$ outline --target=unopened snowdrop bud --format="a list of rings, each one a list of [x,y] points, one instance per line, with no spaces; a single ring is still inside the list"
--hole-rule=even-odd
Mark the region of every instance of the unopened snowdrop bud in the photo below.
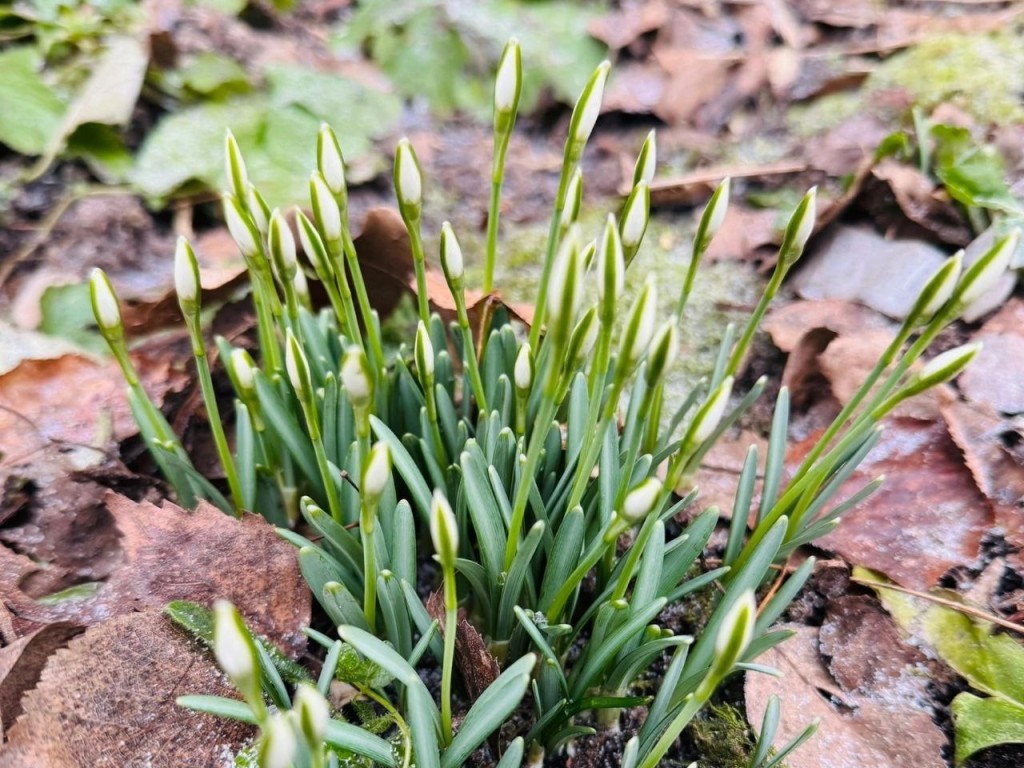
[[[661,326],[652,342],[645,373],[648,386],[653,386],[663,377],[666,371],[670,369],[675,360],[678,348],[678,335],[676,321],[672,318]]]
[[[317,140],[317,167],[329,189],[335,196],[345,198],[347,191],[345,176],[345,167],[340,145],[334,131],[324,122],[319,129]]]
[[[498,66],[494,91],[494,109],[497,116],[505,117],[514,114],[517,109],[521,93],[522,75],[522,62],[520,45],[515,38],[511,38],[504,47]]]
[[[620,515],[623,519],[631,525],[636,525],[642,522],[651,512],[662,491],[662,482],[652,476],[630,490],[626,495]]]
[[[757,608],[753,591],[749,589],[743,592],[725,614],[715,639],[715,656],[703,685],[708,685],[713,689],[735,666],[742,658],[751,642],[757,615]]]
[[[108,277],[102,269],[94,268],[91,273],[89,282],[90,296],[94,317],[99,328],[104,337],[109,341],[113,338],[120,338],[123,334],[123,326],[118,301]]]
[[[908,321],[914,324],[928,322],[950,299],[960,278],[964,253],[962,249],[943,262],[927,281],[907,316]]]
[[[246,398],[255,394],[255,365],[249,353],[245,349],[236,348],[231,352],[230,363],[234,377],[234,382],[238,388],[241,396]]]
[[[532,386],[533,380],[533,366],[532,351],[529,343],[523,343],[520,347],[516,357],[513,374],[515,387],[519,393],[528,393]]]
[[[569,160],[574,163],[579,159],[583,149],[593,130],[600,112],[604,89],[611,62],[606,60],[595,69],[575,105],[569,128]]]
[[[300,243],[304,252],[316,271],[321,281],[325,282],[333,276],[333,270],[323,241],[313,224],[301,210],[295,208],[295,215]]]
[[[325,240],[329,243],[336,243],[342,239],[342,221],[339,207],[324,178],[319,171],[314,171],[310,178],[310,195],[315,219]]]
[[[623,248],[630,257],[635,254],[641,243],[649,223],[650,205],[650,191],[648,185],[644,182],[640,182],[632,191],[624,207],[621,229],[621,236]]]
[[[458,550],[458,528],[454,513],[445,495],[439,490],[435,490],[433,496],[430,509],[430,532],[434,548],[443,569],[449,571],[454,568]]]
[[[392,463],[390,449],[387,443],[377,442],[372,447],[363,473],[361,487],[364,497],[373,500],[379,499],[386,489],[391,476]]]
[[[596,342],[599,325],[597,321],[597,308],[592,306],[581,317],[573,331],[566,352],[566,359],[570,361],[569,368],[574,369],[579,368],[587,358]]]
[[[214,604],[213,651],[218,664],[232,682],[251,704],[253,696],[260,697],[257,673],[257,662],[256,651],[251,638],[236,608],[228,601],[219,598]]]
[[[299,684],[293,700],[293,710],[297,713],[300,726],[308,742],[315,747],[322,742],[330,719],[330,707],[326,699],[315,686],[304,682]]]
[[[464,266],[462,250],[450,223],[446,221],[442,224],[440,240],[440,253],[442,269],[451,289],[456,292],[462,289],[464,282]]]
[[[412,145],[406,137],[398,142],[394,167],[394,184],[398,200],[403,214],[413,219],[418,218],[422,200],[422,176],[418,160]]]
[[[631,370],[646,352],[654,334],[656,323],[657,297],[657,284],[652,276],[649,276],[640,292],[634,300],[620,346],[619,356],[625,370]]]
[[[285,356],[286,369],[292,386],[301,401],[308,402],[312,399],[312,383],[308,363],[300,344],[290,328],[286,331]]]
[[[296,246],[293,234],[286,220],[279,210],[275,209],[271,215],[268,240],[274,265],[282,281],[291,282],[297,271],[297,265]]]
[[[699,444],[705,441],[717,428],[723,416],[731,394],[734,381],[731,375],[722,381],[718,388],[708,399],[696,415],[692,429],[691,444]]]
[[[228,187],[232,195],[241,200],[245,200],[249,183],[245,163],[236,140],[231,131],[227,130],[225,134],[225,173]]]
[[[265,200],[253,184],[249,182],[246,199],[248,211],[257,230],[262,236],[267,234],[269,223],[269,219],[271,212],[269,207]]]
[[[571,177],[566,192],[566,205],[562,223],[563,230],[567,228],[578,219],[582,207],[583,191],[583,178],[581,169],[577,168]]]
[[[965,270],[958,292],[958,303],[963,306],[968,306],[992,288],[1007,270],[1019,246],[1021,231],[1015,229],[1008,235],[995,243],[992,248]]]
[[[427,326],[420,320],[417,328],[414,353],[418,371],[425,380],[425,382],[432,382],[434,373],[435,360],[434,351]]]
[[[730,178],[726,177],[716,188],[704,210],[698,228],[698,246],[696,250],[702,253],[708,246],[723,224],[728,210],[731,184]]]
[[[188,318],[194,317],[199,311],[199,303],[200,283],[198,263],[194,252],[186,237],[179,237],[176,245],[174,267],[175,289],[184,315]]]
[[[251,218],[242,207],[236,198],[231,195],[224,195],[223,200],[223,207],[226,224],[231,235],[243,256],[248,260],[253,258],[259,254],[259,234]]]
[[[654,178],[656,163],[656,142],[655,131],[652,129],[648,134],[644,142],[636,161],[632,181],[632,186],[635,187],[642,182],[649,186]]]
[[[293,768],[294,762],[297,755],[298,743],[293,725],[290,718],[283,712],[278,712],[271,716],[264,727],[262,744],[260,749],[259,764],[262,768]]]
[[[365,352],[357,347],[352,347],[344,355],[341,368],[341,378],[343,387],[353,407],[357,409],[364,409],[371,406],[373,398],[373,383],[371,370]]]
[[[950,381],[961,373],[982,348],[982,344],[975,342],[954,348],[940,354],[926,363],[919,372],[912,376],[900,394],[901,399],[914,395],[934,386]]]
[[[614,215],[609,214],[601,242],[597,252],[598,294],[602,310],[602,320],[607,324],[614,321],[615,307],[624,287],[625,264],[622,244]]]
[[[547,302],[550,319],[549,331],[552,335],[556,350],[561,350],[568,339],[580,303],[582,291],[581,283],[582,279],[577,229],[573,226],[568,233],[556,258],[548,287]]]
[[[812,187],[805,195],[798,205],[787,226],[780,251],[780,258],[787,267],[797,260],[802,253],[806,244],[814,230],[816,219],[816,187]]]
[[[312,300],[309,292],[309,288],[305,272],[301,269],[296,269],[292,281],[292,287],[299,302],[307,309],[311,310],[312,304]]]

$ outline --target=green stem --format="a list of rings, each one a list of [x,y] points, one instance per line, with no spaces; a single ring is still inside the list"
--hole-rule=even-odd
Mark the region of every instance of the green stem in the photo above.
[[[706,703],[707,695],[702,698],[698,696],[699,690],[687,698],[683,708],[670,724],[659,740],[637,768],[657,768],[662,758],[668,751],[686,726]]]
[[[370,344],[371,359],[378,377],[383,369],[385,361],[381,337],[376,324],[355,248],[354,243],[349,232],[347,214],[343,219],[343,246],[347,267],[356,291],[356,295],[363,321]]]
[[[444,652],[442,672],[441,711],[442,736],[445,746],[450,745],[452,738],[452,716],[451,693],[457,625],[457,605],[458,601],[454,569],[446,569],[444,581],[445,607],[446,611],[444,641]]]
[[[498,227],[500,215],[500,200],[504,174],[506,154],[511,134],[510,130],[503,132],[495,131],[494,144],[494,155],[492,171],[492,182],[487,227],[487,240],[483,291],[485,295],[491,293],[493,286],[493,277],[496,258],[496,251]]]
[[[241,517],[243,506],[243,496],[236,466],[227,441],[220,415],[205,347],[198,328],[192,328],[190,323],[189,332],[192,337],[194,357],[210,428],[236,510],[236,516]]]
[[[463,339],[463,361],[467,369],[479,413],[488,414],[488,409],[484,388],[479,369],[472,332],[469,322],[468,313],[465,302],[464,294],[460,291],[453,291],[457,312],[457,319]]]
[[[364,575],[364,613],[370,632],[376,633],[376,566],[374,540],[375,532],[374,520],[370,518],[375,515],[375,511],[369,509],[364,501],[364,507],[361,517],[360,531],[362,536]]]
[[[550,224],[541,276],[538,285],[533,322],[530,331],[529,341],[532,349],[539,350],[539,341],[541,329],[543,325],[547,299],[547,290],[555,256],[564,209],[568,183],[575,165],[566,158],[563,161],[555,205]]]
[[[425,256],[420,228],[420,223],[418,219],[406,226],[410,237],[410,243],[417,283],[417,300],[419,315],[425,326],[430,327],[430,317],[426,279]]]
[[[570,598],[587,574],[601,559],[604,553],[609,547],[613,547],[618,536],[628,527],[613,516],[604,526],[592,542],[579,564],[566,579],[562,586],[554,596],[546,612],[546,618],[550,625],[558,622],[565,607]]]

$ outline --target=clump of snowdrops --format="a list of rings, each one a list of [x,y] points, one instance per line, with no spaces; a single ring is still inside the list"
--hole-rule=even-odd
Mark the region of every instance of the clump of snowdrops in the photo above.
[[[681,517],[698,493],[691,481],[705,453],[763,393],[764,381],[738,393],[735,379],[766,309],[814,231],[815,190],[804,196],[788,222],[772,276],[743,328],[726,328],[715,368],[671,414],[665,413],[665,377],[679,349],[678,335],[702,256],[726,217],[730,181],[719,185],[701,216],[673,314],[657,317],[658,283],[648,280],[627,306],[623,276],[641,245],[648,220],[656,148],[653,133],[640,150],[628,199],[595,233],[580,230],[581,157],[597,118],[609,64],[593,72],[572,113],[531,328],[517,330],[499,308],[474,329],[468,317],[463,253],[451,225],[440,228],[438,260],[457,312],[448,325],[428,305],[426,249],[421,224],[424,179],[412,144],[400,141],[393,170],[398,207],[407,228],[417,280],[418,329],[407,345],[388,355],[349,229],[344,159],[335,132],[323,125],[309,186],[312,216],[269,209],[249,179],[237,143],[227,135],[224,216],[250,272],[259,354],[216,341],[235,392],[232,441],[224,432],[207,360],[196,254],[183,238],[174,257],[177,290],[227,487],[226,494],[195,470],[185,449],[140,385],[128,354],[116,299],[105,276],[97,270],[91,284],[96,321],[123,369],[133,411],[152,454],[183,505],[207,498],[230,514],[264,514],[295,547],[302,572],[339,636],[307,631],[326,656],[316,680],[249,632],[234,607],[222,602],[200,622],[188,607],[172,611],[206,638],[243,700],[186,695],[182,705],[257,724],[262,734],[253,754],[265,767],[354,764],[456,768],[488,740],[499,766],[539,765],[545,753],[600,728],[616,728],[624,708],[647,707],[642,727],[624,744],[623,767],[654,768],[725,678],[739,671],[770,673],[755,658],[788,636],[772,627],[811,574],[813,558],[788,574],[778,567],[795,549],[827,533],[877,482],[840,501],[833,497],[878,439],[880,420],[903,400],[956,375],[978,350],[967,345],[915,366],[935,336],[1005,270],[1018,236],[1007,237],[965,270],[957,253],[933,274],[893,341],[850,401],[788,480],[782,478],[789,405],[785,388],[778,395],[765,457],[751,446],[738,484],[725,547],[717,567],[703,572],[696,564],[719,520],[717,509]],[[494,151],[482,289],[492,290],[505,159],[521,88],[520,48],[511,40],[501,58],[494,90]],[[461,609],[504,671],[456,717],[455,642]],[[700,636],[677,635],[658,622],[665,608],[700,590],[712,606]],[[749,765],[773,766],[814,729],[773,751],[778,708],[771,705]],[[418,554],[429,550],[438,562],[443,622],[433,619],[422,602]],[[354,686],[365,705],[349,723],[326,699],[336,678]],[[660,659],[668,660],[653,696],[635,684]],[[431,695],[419,672],[426,666],[440,667],[440,696]],[[321,282],[330,306],[312,307],[307,278]],[[759,502],[753,503],[757,474],[763,477]],[[300,263],[293,226],[307,263]]]

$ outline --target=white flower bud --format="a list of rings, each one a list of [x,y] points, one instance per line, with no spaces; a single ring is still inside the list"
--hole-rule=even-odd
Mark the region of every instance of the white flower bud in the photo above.
[[[788,224],[784,238],[784,245],[785,251],[781,257],[786,260],[793,260],[800,255],[814,230],[816,219],[816,187],[812,187],[798,205]]]
[[[256,666],[255,651],[242,626],[241,618],[232,604],[226,600],[220,599],[215,602],[213,609],[214,614],[213,651],[218,664],[235,686],[246,693],[252,690],[256,677]]]
[[[915,304],[910,311],[909,316],[914,317],[924,323],[936,314],[950,299],[961,276],[964,253],[962,248],[938,267],[925,284]]]
[[[458,528],[454,513],[445,495],[439,490],[434,490],[430,511],[430,531],[433,545],[443,568],[448,569],[453,568],[458,553]]]
[[[956,347],[940,354],[926,363],[918,373],[914,375],[908,383],[907,388],[917,391],[949,381],[956,377],[971,361],[981,351],[982,343],[975,342]]]
[[[251,357],[245,349],[235,348],[231,354],[230,363],[232,368],[237,386],[245,393],[251,393],[254,391],[255,379],[255,367]]]
[[[302,303],[308,305],[310,300],[309,288],[305,272],[301,269],[296,269],[293,277],[292,284],[296,295]]]
[[[195,254],[186,237],[179,237],[176,246],[174,265],[175,288],[180,304],[194,304],[199,297],[199,270]]]
[[[553,266],[547,293],[547,303],[552,332],[563,342],[567,339],[580,304],[582,291],[581,283],[582,278],[578,245],[578,231],[574,226],[568,233],[560,249]]]
[[[652,477],[645,480],[628,492],[625,498],[620,516],[632,525],[640,524],[652,510],[662,491],[662,484],[660,480]]]
[[[706,402],[695,417],[692,440],[695,445],[703,442],[716,430],[723,416],[731,394],[734,381],[731,375],[722,381],[718,388]]]
[[[297,261],[295,240],[288,223],[278,209],[275,209],[271,216],[269,228],[269,242],[272,256],[275,265],[281,274],[282,279],[287,280],[292,279],[294,274],[297,270]]]
[[[330,718],[330,707],[326,699],[317,688],[308,683],[300,683],[294,697],[293,704],[293,711],[296,711],[302,728],[313,745],[317,745],[323,740]]]
[[[364,408],[371,405],[373,396],[373,385],[368,361],[364,352],[357,347],[352,347],[345,353],[340,371],[343,388],[354,408]]]
[[[639,247],[648,226],[650,205],[650,190],[646,183],[642,182],[635,187],[627,201],[623,217],[621,237],[624,248],[634,252]]]
[[[1018,247],[1021,235],[1020,230],[1015,229],[1006,237],[997,243],[965,271],[962,288],[959,298],[960,305],[968,306],[991,289],[1006,271]]]
[[[610,308],[613,314],[615,304],[622,293],[624,286],[625,263],[621,240],[614,215],[609,214],[600,247],[597,251],[598,293],[602,305]]]
[[[655,132],[653,129],[648,133],[635,164],[632,182],[633,187],[642,182],[649,186],[653,180],[655,174],[656,162],[656,143]]]
[[[257,230],[261,235],[265,235],[268,230],[269,218],[269,209],[265,201],[253,184],[249,182],[248,187],[246,200],[249,213]]]
[[[295,208],[295,214],[300,243],[303,251],[317,271],[318,275],[322,275],[325,279],[333,275],[333,270],[330,264],[324,244],[314,225],[301,210]]]
[[[523,343],[520,347],[516,357],[513,374],[515,387],[521,392],[528,392],[532,386],[533,376],[533,367],[532,352],[529,343]]]
[[[94,267],[90,275],[90,295],[94,317],[99,328],[104,332],[120,331],[122,327],[122,321],[118,301],[108,278],[103,270]]]
[[[317,142],[317,161],[318,169],[331,192],[335,195],[339,195],[346,191],[345,168],[340,146],[336,136],[328,124],[323,123],[319,130]]]
[[[653,386],[674,363],[678,350],[678,335],[675,317],[662,324],[652,343],[645,375],[649,386]]]
[[[757,616],[757,608],[753,591],[748,589],[743,592],[725,615],[715,639],[715,650],[716,658],[713,664],[714,669],[723,676],[729,672],[741,658],[752,640],[754,627]]]
[[[593,130],[600,112],[604,89],[611,62],[604,61],[597,67],[577,102],[571,123],[572,141],[580,147],[587,142]]]
[[[728,210],[731,184],[731,179],[727,176],[718,186],[710,199],[705,212],[706,220],[704,231],[704,237],[708,243],[719,231],[725,219]]]
[[[231,235],[245,258],[252,258],[260,252],[255,227],[249,219],[248,215],[242,208],[237,199],[230,195],[225,195],[223,199],[223,205],[226,224]]]
[[[422,201],[422,177],[415,151],[407,138],[403,138],[398,143],[396,152],[394,172],[394,182],[398,199],[402,207],[418,208]]]
[[[236,140],[231,131],[227,130],[225,134],[225,172],[228,188],[237,199],[245,199],[249,183],[245,163]]]
[[[415,339],[415,358],[418,371],[429,381],[433,379],[435,362],[434,351],[427,326],[420,320],[418,324]]]
[[[641,359],[646,352],[655,331],[657,306],[657,284],[653,276],[648,276],[643,287],[634,300],[626,327],[621,338],[620,355],[623,365],[630,369]]]
[[[566,189],[565,208],[563,228],[566,228],[578,219],[582,207],[583,189],[583,179],[581,169],[577,168],[572,175]]]
[[[369,498],[379,498],[385,490],[390,479],[392,466],[389,446],[382,441],[376,443],[372,446],[362,478],[362,493]]]
[[[507,43],[502,53],[497,72],[494,91],[494,108],[496,112],[505,113],[514,111],[517,107],[520,95],[522,74],[521,51],[518,41],[513,37]]]
[[[312,393],[312,384],[307,359],[297,339],[290,328],[286,332],[285,355],[286,370],[291,384],[297,395],[301,399],[309,398]]]
[[[442,224],[440,240],[440,249],[442,269],[449,283],[457,290],[461,285],[464,275],[464,266],[462,250],[450,223],[446,221]]]
[[[260,751],[260,758],[259,763],[262,768],[293,768],[294,762],[298,748],[298,744],[294,728],[290,719],[285,712],[277,712],[268,719],[263,734],[263,744]]]
[[[325,180],[319,171],[314,171],[310,179],[310,193],[314,216],[327,242],[336,242],[342,238],[342,222],[339,207]]]

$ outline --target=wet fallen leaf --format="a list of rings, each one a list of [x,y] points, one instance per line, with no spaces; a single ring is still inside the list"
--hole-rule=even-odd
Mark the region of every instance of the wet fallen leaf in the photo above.
[[[252,728],[229,720],[198,714],[177,706],[174,699],[184,694],[236,695],[200,644],[189,639],[156,610],[116,618],[90,629],[50,658],[35,689],[22,697],[23,714],[9,731],[9,742],[0,754],[0,768],[120,768],[124,766],[159,765],[222,766],[254,732]]]
[[[749,720],[757,729],[772,694],[780,698],[781,714],[776,742],[782,744],[800,734],[813,718],[821,720],[817,733],[800,748],[786,757],[786,764],[793,768],[861,768],[869,765],[875,768],[945,768],[942,752],[947,740],[917,698],[924,681],[914,682],[917,666],[894,664],[896,674],[871,681],[871,695],[845,690],[830,674],[822,655],[826,652],[820,641],[818,628],[799,625],[781,625],[795,632],[795,637],[759,656],[757,661],[783,671],[781,680],[761,674],[747,674],[744,689]],[[857,670],[852,681],[868,681],[868,670]],[[871,648],[872,638],[859,634],[853,642],[867,642]],[[869,664],[870,653],[866,648],[858,657]],[[842,652],[850,650],[848,642]]]

